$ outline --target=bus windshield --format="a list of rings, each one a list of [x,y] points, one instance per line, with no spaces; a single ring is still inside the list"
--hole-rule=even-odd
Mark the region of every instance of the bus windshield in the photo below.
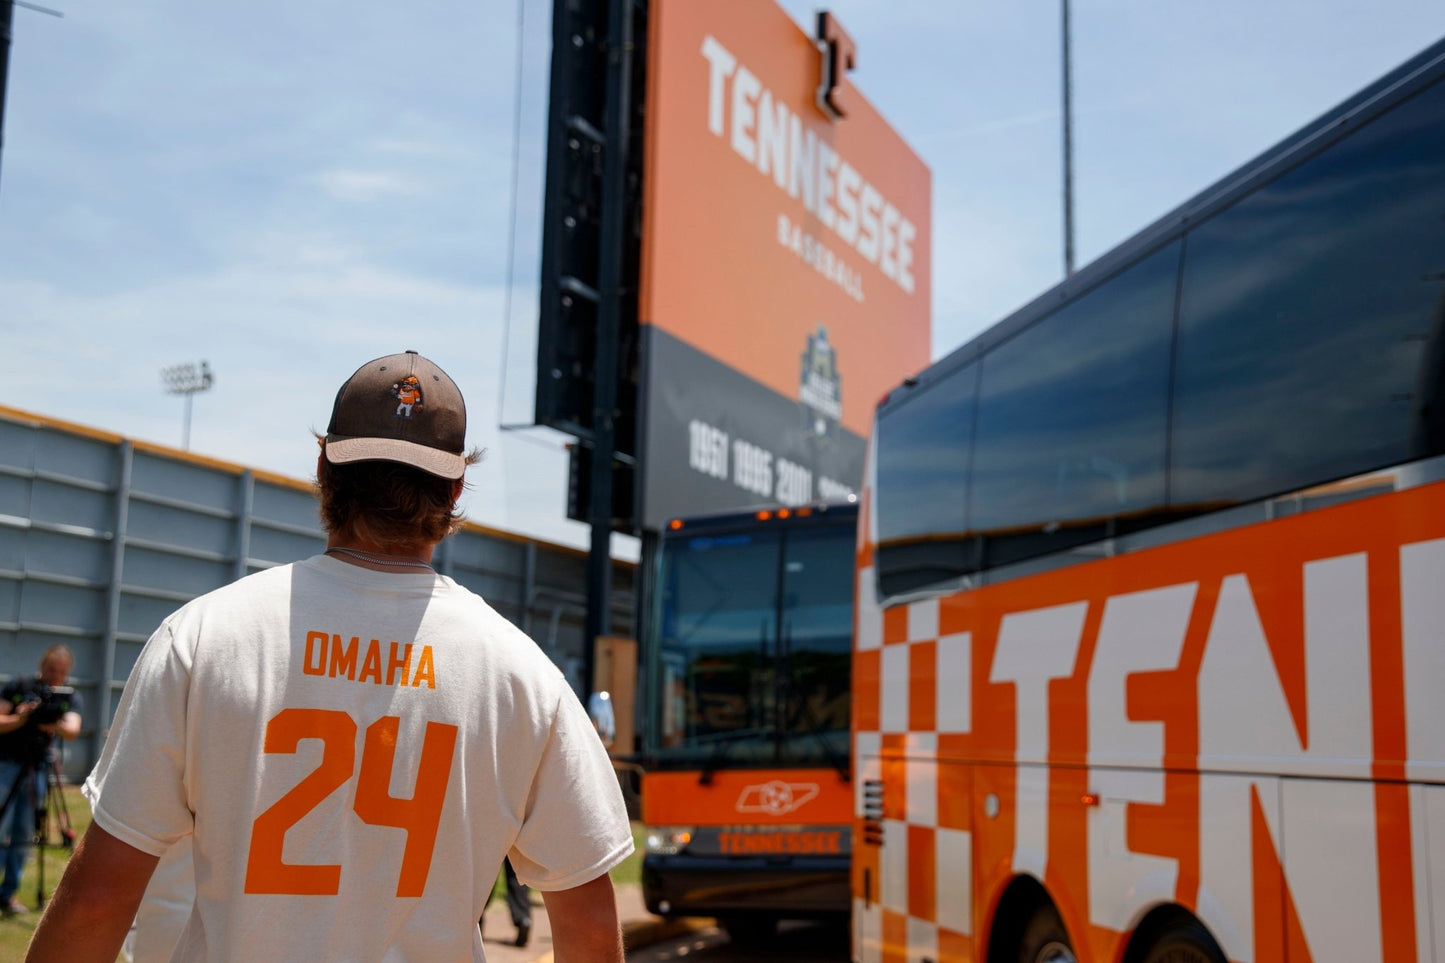
[[[834,522],[794,527],[777,524],[682,534],[664,539],[659,555],[656,610],[649,641],[658,715],[649,754],[655,766],[672,767],[843,765],[847,764],[854,515],[850,513]]]

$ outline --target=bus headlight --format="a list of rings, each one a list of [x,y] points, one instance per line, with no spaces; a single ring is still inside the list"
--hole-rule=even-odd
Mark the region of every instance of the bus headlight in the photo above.
[[[693,834],[692,827],[653,827],[648,830],[646,838],[646,849],[649,854],[664,855],[674,855],[686,848],[691,841]]]

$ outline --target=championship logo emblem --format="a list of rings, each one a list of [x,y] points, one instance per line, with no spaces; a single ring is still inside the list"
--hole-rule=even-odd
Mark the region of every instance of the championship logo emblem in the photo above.
[[[801,372],[799,397],[804,413],[807,433],[817,439],[831,438],[836,434],[841,417],[841,378],[838,371],[837,352],[829,341],[826,327],[820,324],[814,333],[808,334],[806,348],[801,357]]]

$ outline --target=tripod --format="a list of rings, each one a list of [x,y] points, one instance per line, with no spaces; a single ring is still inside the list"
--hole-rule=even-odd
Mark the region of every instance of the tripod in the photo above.
[[[33,841],[36,851],[36,908],[43,909],[46,901],[44,853],[46,849],[73,849],[75,837],[62,787],[59,756],[48,754],[46,761],[22,763],[0,808],[0,836],[8,826],[14,836],[15,814],[11,807],[28,804],[33,815]],[[57,841],[51,842],[52,822]],[[44,786],[40,788],[42,778]]]
[[[37,909],[43,909],[46,900],[45,889],[45,864],[44,853],[47,848],[54,849],[73,850],[76,838],[71,822],[67,803],[64,795],[60,759],[58,754],[53,754],[44,768],[46,787],[44,798],[38,800],[35,812],[35,839],[37,874]],[[57,840],[51,841],[52,822]]]

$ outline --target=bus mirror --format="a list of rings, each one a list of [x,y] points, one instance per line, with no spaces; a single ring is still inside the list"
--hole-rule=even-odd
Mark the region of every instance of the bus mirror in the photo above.
[[[588,714],[604,746],[610,750],[615,742],[616,728],[615,717],[611,700],[610,694],[605,691],[591,693],[588,702]]]

